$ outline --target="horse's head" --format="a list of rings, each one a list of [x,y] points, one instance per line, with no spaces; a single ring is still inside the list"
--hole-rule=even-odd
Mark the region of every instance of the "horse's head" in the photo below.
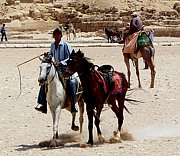
[[[81,67],[83,58],[84,58],[84,54],[79,50],[76,52],[73,50],[70,56],[68,61],[67,62],[67,67],[63,75],[66,77],[68,77],[72,75],[76,72],[80,72],[79,71]]]
[[[109,29],[108,28],[104,28],[104,31],[106,35],[109,33]]]
[[[40,72],[38,80],[39,84],[42,85],[47,81],[47,78],[50,72],[52,64],[52,57],[47,55],[43,55],[45,56],[42,58],[39,57],[40,60],[42,61],[40,67]]]

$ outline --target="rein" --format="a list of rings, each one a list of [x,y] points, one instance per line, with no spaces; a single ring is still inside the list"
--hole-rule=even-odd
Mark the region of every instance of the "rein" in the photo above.
[[[48,86],[54,79],[57,71],[56,68],[55,68],[55,72],[53,77],[49,83],[49,84],[47,83]],[[51,63],[51,67],[52,67],[52,65],[54,65],[54,62]],[[55,66],[54,66],[55,67]],[[50,68],[51,69],[51,68]]]

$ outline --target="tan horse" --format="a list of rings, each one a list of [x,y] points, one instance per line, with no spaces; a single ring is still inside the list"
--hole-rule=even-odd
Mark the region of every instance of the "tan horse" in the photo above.
[[[135,65],[136,69],[136,73],[138,80],[138,86],[141,87],[140,79],[139,75],[138,58],[142,57],[144,60],[148,65],[151,71],[151,81],[150,88],[154,88],[155,72],[156,74],[155,70],[154,59],[155,49],[149,46],[150,47],[144,47],[140,49],[139,50],[137,54],[133,53],[135,54],[127,53],[123,53],[124,57],[124,61],[127,67],[128,81],[128,86],[130,89],[130,75],[131,77],[130,66],[129,59],[132,59]]]
[[[64,27],[65,32],[66,31],[67,36],[67,40],[71,40],[70,35],[72,32],[73,36],[73,41],[76,37],[76,31],[73,24],[72,23],[67,23]]]

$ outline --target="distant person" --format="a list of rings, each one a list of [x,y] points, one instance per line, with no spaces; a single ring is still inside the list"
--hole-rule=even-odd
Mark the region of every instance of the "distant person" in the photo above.
[[[154,34],[154,30],[152,29],[151,28],[148,34],[149,38],[150,38],[151,42],[153,42]]]
[[[125,41],[124,44],[125,42],[123,49],[123,53],[134,53],[136,48],[136,43],[140,32],[143,28],[142,22],[140,18],[138,16],[136,12],[132,12],[131,17],[130,26],[125,28],[128,28],[124,31],[126,31],[124,35],[125,35],[124,37]]]
[[[68,18],[64,28],[66,31],[68,30],[71,24],[70,18],[69,20]]]
[[[5,24],[3,24],[1,30],[2,37],[1,38],[2,43],[3,41],[4,36],[6,41],[7,41],[6,31]]]
[[[52,56],[54,59],[57,69],[57,70],[59,73],[63,73],[65,70],[67,66],[67,61],[72,51],[71,47],[68,43],[61,40],[62,36],[62,30],[58,28],[56,28],[53,32],[53,37],[55,41],[51,45],[50,52],[47,54],[46,55]],[[77,81],[74,75],[73,75],[68,79],[67,84],[67,88],[70,93],[71,105],[71,112],[77,112],[77,110],[75,106],[76,100],[77,85]],[[38,109],[38,107],[35,107],[36,110],[46,114],[47,112],[47,105],[45,87],[47,86],[43,85],[42,85],[39,92],[38,99],[37,103],[41,105]]]
[[[136,12],[134,12],[131,14],[132,20],[131,18],[130,25],[129,34],[132,34],[138,32],[143,29],[143,27],[141,19],[138,17]]]

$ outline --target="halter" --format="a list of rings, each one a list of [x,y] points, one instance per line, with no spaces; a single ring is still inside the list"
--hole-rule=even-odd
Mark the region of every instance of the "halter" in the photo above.
[[[49,62],[48,60],[44,60],[43,62],[42,60],[42,63],[46,63],[51,64],[51,65],[47,73],[46,72],[45,82],[47,82],[47,78],[50,72],[52,65],[54,65],[54,62]],[[54,80],[54,79],[57,71],[55,67],[55,72],[50,82],[48,83],[45,84],[48,85]]]

